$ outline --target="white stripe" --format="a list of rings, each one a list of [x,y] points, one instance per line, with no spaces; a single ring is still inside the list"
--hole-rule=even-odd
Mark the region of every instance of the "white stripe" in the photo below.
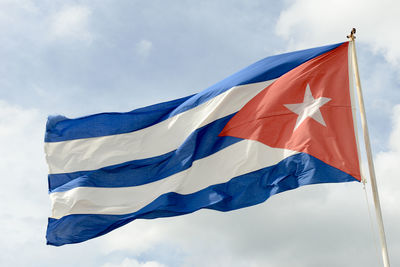
[[[194,162],[191,168],[158,181],[143,185],[130,187],[110,188],[78,187],[65,192],[57,192],[49,194],[52,202],[52,217],[57,219],[70,214],[114,214],[114,215],[131,213],[139,210],[147,205],[161,195],[170,192],[175,192],[181,194],[190,194],[213,185],[227,182],[234,177],[258,170],[265,167],[271,166],[290,156],[299,153],[294,151],[284,149],[272,148],[256,141],[248,140],[243,140],[220,151],[210,156]]]
[[[226,116],[238,111],[251,99],[258,93],[273,82],[273,80],[263,82],[244,85],[235,87],[194,108],[170,118],[157,124],[144,129],[129,133],[59,142],[45,143],[45,151],[50,174],[61,173],[66,173],[78,171],[92,170],[133,160],[147,158],[157,156],[177,149],[188,136],[195,130],[215,120]]]

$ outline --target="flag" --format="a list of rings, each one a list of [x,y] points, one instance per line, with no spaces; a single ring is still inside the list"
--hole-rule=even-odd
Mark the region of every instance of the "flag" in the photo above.
[[[361,181],[355,121],[355,107],[350,73],[351,62],[349,42],[341,43],[268,57],[249,66],[199,93],[183,98],[138,109],[125,113],[103,113],[74,119],[58,116],[49,117],[46,127],[45,150],[49,171],[48,180],[52,211],[46,234],[48,244],[58,246],[70,243],[76,243],[100,236],[136,219],[149,219],[186,214],[203,208],[227,211],[262,203],[272,195],[308,184]]]

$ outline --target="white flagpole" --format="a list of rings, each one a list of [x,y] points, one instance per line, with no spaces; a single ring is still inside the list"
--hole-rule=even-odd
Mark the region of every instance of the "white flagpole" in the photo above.
[[[355,45],[355,36],[356,30],[357,29],[353,28],[350,35],[346,37],[350,39],[350,44],[352,49],[352,53],[353,69],[356,80],[356,85],[359,105],[360,107],[361,120],[366,150],[368,162],[371,184],[376,215],[380,234],[381,252],[382,254],[384,267],[390,267],[387,247],[385,234],[380,203],[377,185],[373,160],[371,148],[368,128],[365,111],[360,79],[359,74],[356,52]]]

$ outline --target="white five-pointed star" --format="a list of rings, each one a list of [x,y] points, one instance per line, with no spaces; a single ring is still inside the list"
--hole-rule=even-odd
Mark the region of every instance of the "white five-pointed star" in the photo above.
[[[293,104],[284,104],[284,106],[294,113],[298,114],[298,116],[294,130],[296,130],[299,125],[308,117],[313,119],[323,125],[326,126],[325,122],[320,111],[320,107],[321,107],[325,104],[331,100],[330,98],[322,97],[315,99],[312,95],[309,84],[307,84],[303,103]]]

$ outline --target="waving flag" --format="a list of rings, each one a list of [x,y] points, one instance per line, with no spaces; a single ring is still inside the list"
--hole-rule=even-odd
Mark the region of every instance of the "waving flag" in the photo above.
[[[257,62],[201,92],[191,96],[123,113],[103,113],[75,119],[69,119],[62,116],[50,117],[47,124],[45,143],[46,156],[49,167],[49,192],[52,205],[52,214],[48,221],[47,244],[58,245],[81,242],[104,234],[133,220],[140,218],[147,219],[185,214],[204,208],[227,211],[261,203],[274,194],[308,184],[360,181],[359,157],[355,129],[355,110],[349,72],[349,46],[347,42],[269,57]]]

